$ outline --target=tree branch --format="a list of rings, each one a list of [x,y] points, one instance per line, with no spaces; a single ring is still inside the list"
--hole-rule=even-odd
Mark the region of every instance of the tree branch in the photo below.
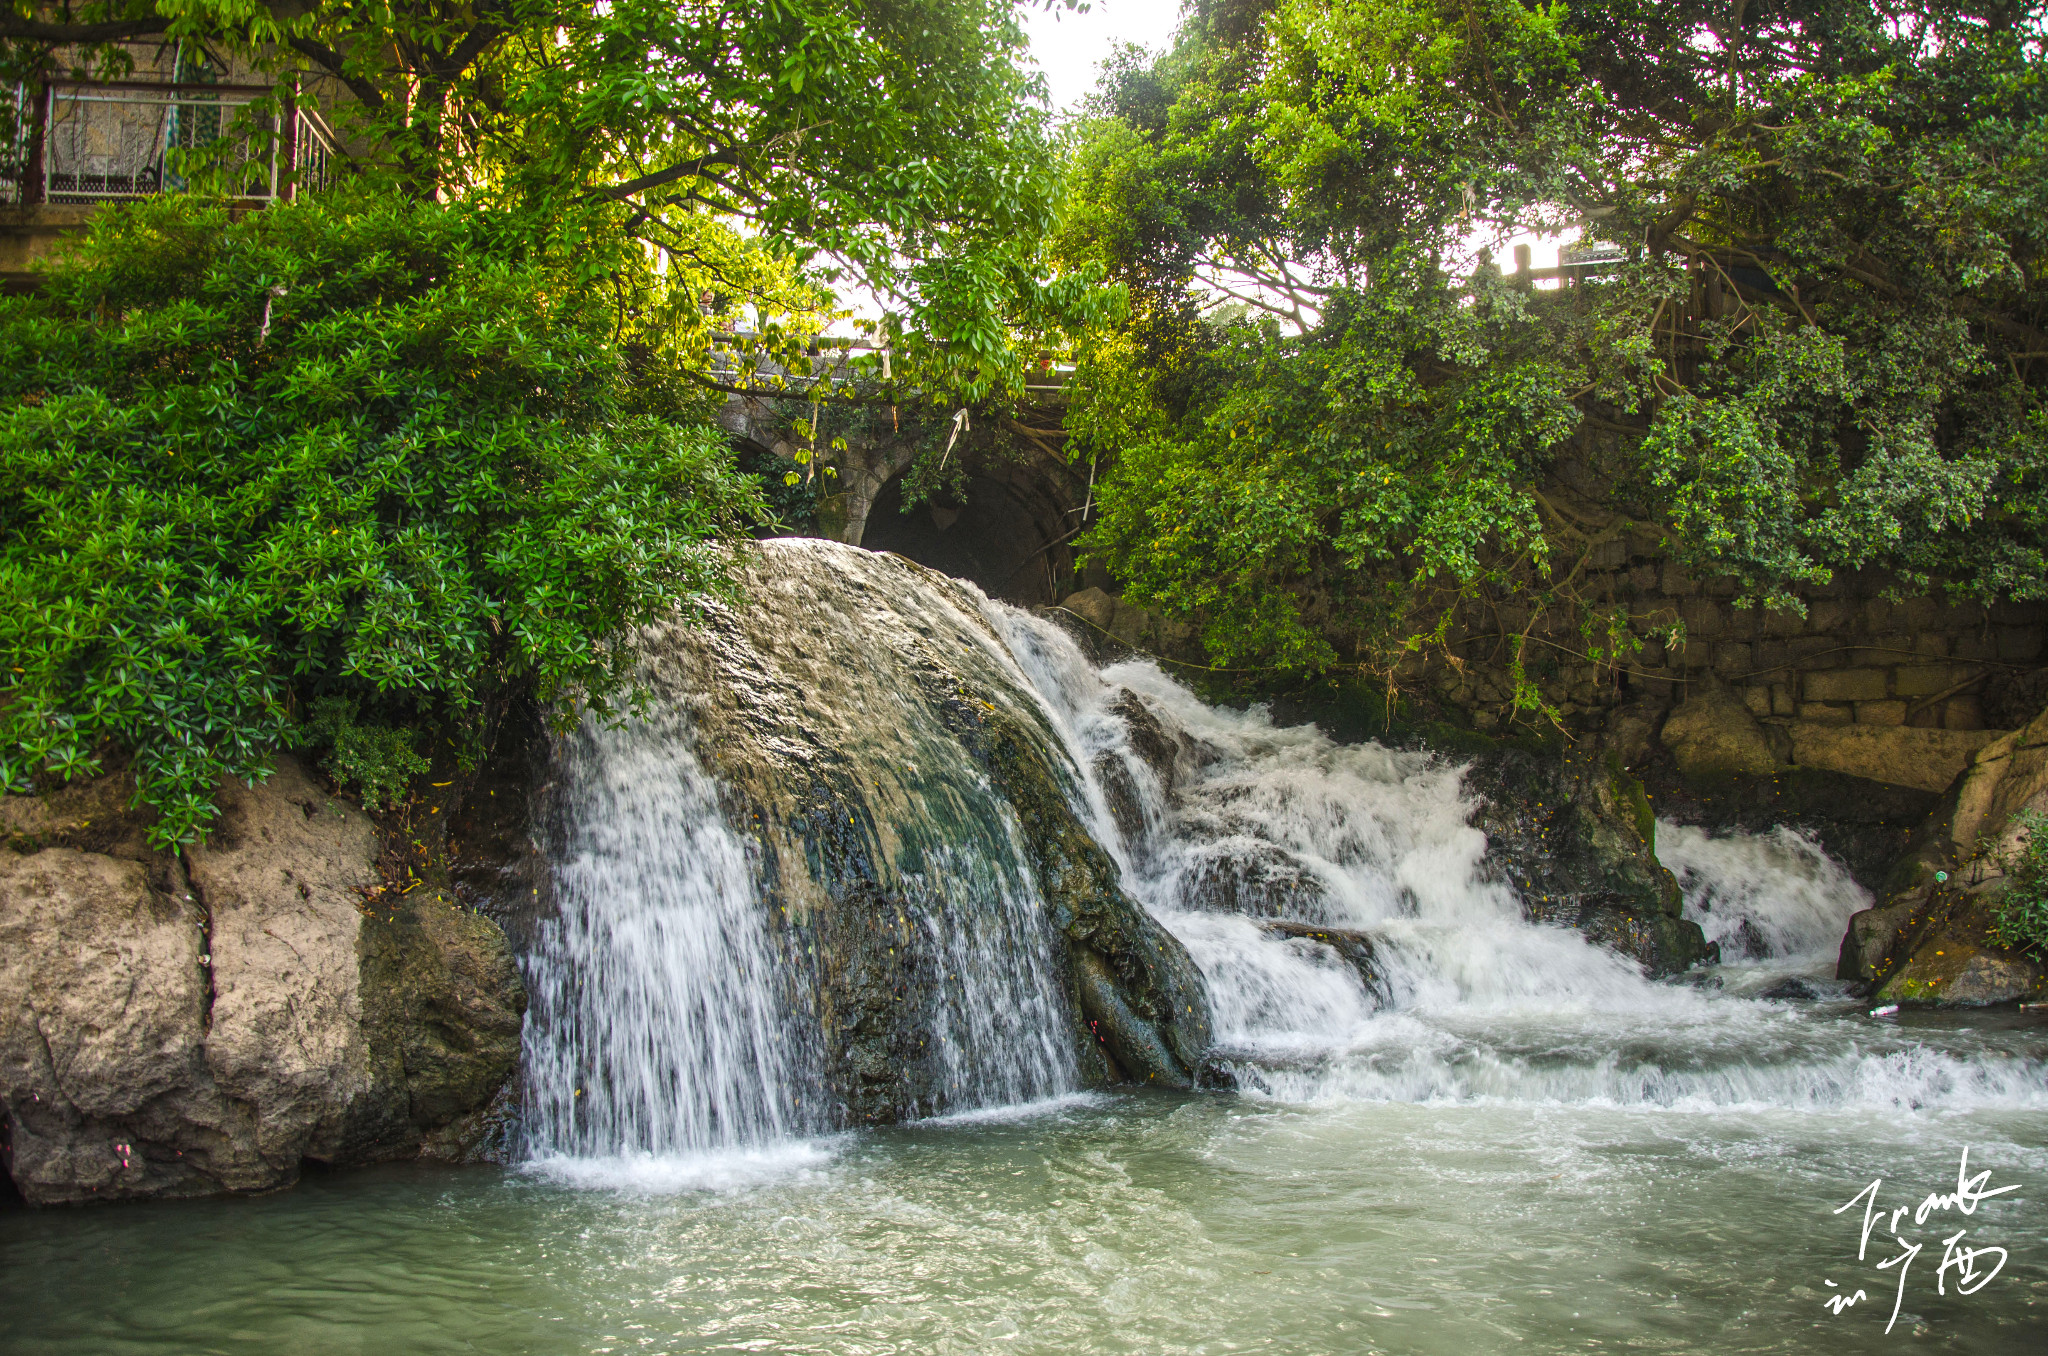
[[[287,40],[292,49],[309,58],[339,80],[367,107],[374,110],[381,110],[386,102],[384,96],[374,83],[363,77],[352,75],[347,71],[345,57],[315,40],[295,36]]]

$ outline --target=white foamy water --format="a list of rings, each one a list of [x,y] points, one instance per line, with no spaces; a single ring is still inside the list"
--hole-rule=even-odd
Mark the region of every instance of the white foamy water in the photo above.
[[[1659,982],[1571,930],[1529,923],[1513,887],[1488,866],[1460,766],[1423,752],[1335,742],[1312,726],[1279,727],[1264,710],[1210,707],[1148,662],[1096,668],[1058,627],[999,604],[979,604],[991,632],[947,618],[973,596],[946,591],[908,604],[917,627],[943,624],[1043,715],[1071,763],[1078,811],[1121,866],[1127,888],[1186,945],[1209,989],[1217,1065],[1249,1093],[1289,1101],[1459,1102],[1677,1110],[1723,1107],[1919,1112],[2044,1105],[2041,1061],[1980,1048],[1965,1037],[1922,1038],[1862,1017],[1846,1002],[1806,1004],[1745,998],[1781,975],[1807,975],[1823,997],[1842,998],[1823,977],[1848,916],[1868,898],[1814,843],[1790,831],[1719,837],[1664,823],[1658,847],[1683,884],[1688,912],[1729,955],[1752,958],[1698,984]],[[722,820],[717,788],[697,760],[680,699],[619,730],[585,727],[560,754],[561,832],[554,848],[557,906],[527,960],[534,1009],[527,1028],[528,1138],[535,1169],[558,1181],[668,1189],[788,1170],[785,1148],[829,1127],[815,1018],[766,915],[757,846]],[[1070,1018],[1053,977],[1052,941],[1014,815],[1002,806],[903,823],[924,839],[902,885],[905,917],[944,988],[928,1028],[944,1116],[1025,1118],[1068,1105],[1076,1087]],[[889,618],[835,611],[830,625],[855,628],[806,645],[813,663],[832,666],[843,648],[880,674]],[[910,731],[927,777],[954,741],[937,729]],[[987,789],[970,766],[943,793],[962,808]],[[1350,949],[1300,933],[1302,924],[1354,934]],[[904,804],[936,803],[912,787]]]
[[[642,1153],[602,1155],[551,1154],[532,1158],[520,1165],[524,1173],[555,1184],[583,1190],[604,1190],[653,1195],[698,1191],[734,1191],[800,1176],[828,1165],[835,1157],[834,1144],[826,1138],[790,1139],[749,1147],[686,1153]]]
[[[1220,1060],[1249,1092],[1290,1101],[1352,1100],[1686,1110],[1718,1108],[1922,1112],[2048,1107],[2048,1071],[2040,1060],[1984,1049],[1967,1034],[1911,1032],[1863,1017],[1828,979],[1847,918],[1870,900],[1813,842],[1789,830],[1713,838],[1697,830],[1660,824],[1658,853],[1682,880],[1688,913],[1714,941],[1757,962],[1704,976],[1705,984],[1650,981],[1636,965],[1567,929],[1530,924],[1512,887],[1483,866],[1486,845],[1458,766],[1425,753],[1337,743],[1311,726],[1277,727],[1264,710],[1208,707],[1149,661],[1094,668],[1064,631],[1011,608],[991,612],[1087,781],[1082,811],[1124,867],[1126,884],[1188,948],[1208,983]],[[1369,986],[1333,946],[1260,928],[1261,917],[1356,931],[1371,941],[1376,983]],[[1138,751],[1145,744],[1115,707],[1128,691],[1179,741],[1166,779]],[[1740,996],[1795,974],[1836,1003],[1802,1004]],[[1118,788],[1143,800],[1139,812],[1111,810]]]
[[[1658,820],[1657,856],[1676,876],[1684,893],[1686,916],[1700,925],[1708,941],[1721,944],[1723,960],[1754,959],[1834,960],[1851,915],[1875,902],[1867,892],[1811,838],[1783,825],[1762,834],[1734,833],[1715,837],[1700,828]]]
[[[806,1080],[790,990],[777,965],[750,847],[722,819],[714,786],[693,753],[683,712],[657,709],[619,729],[587,720],[556,752],[564,831],[552,848],[556,909],[540,926],[525,965],[531,1005],[525,1029],[529,1153],[564,1174],[570,1161],[587,1160],[592,1177],[620,1176],[605,1166],[744,1153],[788,1139],[804,1125],[797,1101]]]

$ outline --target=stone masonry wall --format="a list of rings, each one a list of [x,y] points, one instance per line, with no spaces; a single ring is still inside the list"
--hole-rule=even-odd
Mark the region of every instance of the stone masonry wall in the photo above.
[[[1600,605],[1625,608],[1643,649],[1614,668],[1590,664],[1574,615],[1540,619],[1525,653],[1527,672],[1573,727],[1594,732],[1616,725],[1625,709],[1641,714],[1674,705],[1700,686],[1721,686],[1737,694],[1764,728],[1782,763],[1827,766],[1868,776],[1858,758],[1838,751],[1855,743],[1883,744],[1893,759],[1924,754],[1933,759],[1923,779],[1941,784],[1987,736],[1978,732],[2015,728],[2040,706],[2044,685],[2041,664],[2048,607],[2032,603],[1950,603],[1935,595],[1887,599],[1897,580],[1877,570],[1852,573],[1802,590],[1806,615],[1734,606],[1735,582],[1727,577],[1698,579],[1664,556],[1659,538],[1632,534],[1594,547],[1579,577],[1582,595]],[[1464,607],[1449,638],[1465,669],[1438,659],[1415,664],[1405,678],[1486,730],[1500,727],[1508,694],[1509,639],[1529,622],[1524,608],[1476,603]],[[1674,619],[1684,623],[1683,642],[1669,646],[1661,634]],[[1928,730],[1924,736],[1879,736],[1879,730]]]

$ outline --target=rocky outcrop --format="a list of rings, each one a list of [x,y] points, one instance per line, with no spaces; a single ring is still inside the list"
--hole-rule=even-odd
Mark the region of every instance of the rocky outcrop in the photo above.
[[[1269,935],[1327,947],[1353,968],[1368,992],[1377,1002],[1386,1003],[1389,998],[1389,991],[1378,953],[1378,942],[1372,934],[1361,930],[1337,928],[1290,920],[1275,919],[1262,921],[1259,927]]]
[[[25,1199],[37,1204],[267,1190],[292,1183],[306,1160],[345,1165],[416,1154],[431,1137],[440,1152],[461,1153],[446,1127],[486,1105],[516,1064],[525,995],[501,932],[439,891],[385,892],[378,868],[379,833],[360,809],[327,795],[295,760],[281,757],[276,775],[257,787],[224,786],[215,833],[180,856],[150,852],[119,776],[4,806],[9,850],[0,853],[0,1112],[6,1119],[5,1165]]]
[[[1719,685],[1704,685],[1666,717],[1660,736],[1681,772],[1689,776],[1772,772],[1780,762],[1754,715],[1744,703]]]
[[[1783,725],[1790,742],[1791,760],[1801,767],[1838,772],[1873,781],[1941,792],[1970,765],[1974,755],[2006,733],[1994,730],[1956,730],[1865,724],[1829,724],[1794,720]]]
[[[815,1020],[826,1086],[841,1124],[872,1124],[944,1111],[958,1073],[931,1038],[960,994],[948,985],[957,948],[996,944],[1009,928],[1051,926],[1064,1033],[1086,1082],[1131,1081],[1190,1087],[1210,1042],[1206,993],[1186,950],[1122,890],[1116,865],[1074,814],[1075,775],[1041,708],[1016,677],[977,602],[959,583],[906,560],[813,540],[764,542],[742,562],[742,603],[713,610],[702,626],[650,636],[643,676],[657,700],[689,709],[696,753],[718,782],[727,821],[753,838],[781,953],[807,990],[799,1003]],[[1032,896],[1028,920],[1005,916],[1005,892]],[[1023,965],[1015,951],[975,962],[982,966]],[[1156,752],[1170,756],[1171,737],[1159,730]]]
[[[2037,958],[1996,947],[1987,936],[1995,903],[2004,888],[2004,862],[2017,851],[2021,832],[2017,818],[2023,809],[2048,810],[2048,711],[2024,727],[1998,736],[1981,749],[1916,832],[1886,879],[1879,904],[1854,916],[1844,939],[1837,977],[1863,982],[1887,1001],[1974,1005],[2011,1001],[2041,994],[2044,970]]]
[[[1466,785],[1482,802],[1473,822],[1488,834],[1488,867],[1516,886],[1532,919],[1575,928],[1597,943],[1635,959],[1654,975],[1674,974],[1715,955],[1697,924],[1685,920],[1679,885],[1654,855],[1655,820],[1640,785],[1614,762],[1595,753],[1544,755],[1504,746],[1477,758],[1466,773]]]
[[[1044,611],[1063,624],[1089,654],[1100,661],[1135,653],[1173,658],[1186,657],[1199,662],[1202,658],[1194,627],[1121,599],[1096,586],[1066,596],[1057,606]]]

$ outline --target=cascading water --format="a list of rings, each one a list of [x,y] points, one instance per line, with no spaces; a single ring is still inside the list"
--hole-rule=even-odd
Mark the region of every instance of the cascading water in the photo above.
[[[756,606],[720,610],[703,629],[654,628],[641,637],[645,712],[614,728],[589,721],[557,751],[551,800],[553,891],[525,961],[533,1003],[525,1032],[529,1154],[560,1177],[648,1184],[721,1177],[796,1140],[851,1123],[1047,1100],[1077,1088],[1075,1024],[1062,997],[1051,932],[1018,817],[948,724],[1009,706],[1038,719],[972,595],[898,562],[821,543],[782,542],[763,550],[782,566],[753,581]]]
[[[1149,662],[1094,667],[1060,628],[899,563],[814,543],[781,543],[782,567],[752,581],[762,605],[695,633],[650,633],[644,677],[655,699],[646,716],[615,730],[586,725],[560,756],[556,900],[527,961],[535,1008],[528,1026],[529,1139],[535,1158],[560,1164],[754,1153],[861,1118],[939,1115],[1057,1097],[1080,1086],[1071,1001],[1061,994],[1056,939],[1016,812],[963,749],[962,730],[1001,705],[1042,734],[1076,814],[1117,861],[1126,889],[1187,948],[1208,990],[1215,1043],[1209,1059],[1249,1090],[1288,1100],[1342,1098],[1680,1106],[2039,1105],[2043,1079],[2033,1063],[1849,1025],[1800,1005],[1745,998],[1779,975],[1820,974],[1862,892],[1815,845],[1791,832],[1718,838],[1666,823],[1659,837],[1695,920],[1764,978],[1698,986],[1650,982],[1633,963],[1564,928],[1529,923],[1513,886],[1489,870],[1460,767],[1423,752],[1336,743],[1316,729],[1204,704]]]
[[[556,911],[538,929],[526,966],[531,1004],[526,1052],[529,1151],[564,1172],[571,1163],[601,1177],[653,1156],[733,1156],[780,1142],[818,1124],[802,1115],[801,1094],[815,1079],[792,985],[780,970],[761,900],[755,851],[723,822],[713,784],[692,751],[684,713],[671,706],[615,729],[587,720],[556,754],[561,841],[553,845]]]
[[[1667,823],[1657,833],[1692,917],[1744,958],[1662,983],[1562,927],[1533,925],[1471,821],[1471,789],[1490,773],[1206,706],[1147,663],[1092,666],[1063,632],[904,562],[826,543],[764,543],[740,606],[643,644],[646,716],[619,729],[587,727],[560,746],[547,802],[554,889],[535,895],[527,1033],[530,1175],[396,1165],[226,1207],[0,1213],[0,1347],[73,1356],[321,1349],[421,1351],[990,1351],[1075,1356],[1161,1351],[1868,1353],[2036,1354],[2048,1274],[2039,1210],[2048,1198],[2048,1030],[2031,1011],[1871,1015],[1827,979],[1842,920],[1863,898],[1814,845],[1787,833],[1716,837]],[[1177,934],[1175,997],[1209,995],[1215,1051],[1247,1097],[1059,1097],[1109,1070],[1062,986],[1118,935],[1168,942],[1154,916]],[[1916,1220],[1926,1193],[1954,1192],[1963,1162],[1999,1194]],[[1967,1295],[1945,1252],[1956,1242],[2002,1262],[1996,1279]],[[202,1303],[172,1256],[198,1248],[210,1259]],[[918,1124],[826,1139],[817,1132],[909,1118]],[[1861,1192],[1880,1204],[1883,1235],[1865,1236]],[[1812,997],[1769,997],[1794,977]]]
[[[1723,961],[1774,960],[1797,965],[1823,960],[1832,964],[1851,914],[1874,903],[1870,895],[1812,839],[1785,825],[1761,834],[1737,833],[1716,837],[1699,828],[1660,819],[1657,832],[1658,855],[1678,879],[1685,895],[1687,916],[1700,924],[1708,940],[1720,944]]]
[[[1482,868],[1485,846],[1457,767],[1424,753],[1336,743],[1312,727],[1276,727],[1263,710],[1210,708],[1147,661],[1095,669],[1057,626],[998,606],[998,625],[1089,780],[1085,807],[1098,835],[1120,855],[1129,888],[1187,945],[1209,985],[1221,1057],[1245,1088],[1290,1100],[1336,1098],[1693,1107],[1895,1108],[2048,1105],[2041,1065],[1872,1024],[1848,1025],[1840,1012],[1736,996],[1757,984],[1713,988],[1650,981],[1631,963],[1562,928],[1529,924],[1511,887]],[[1769,961],[1774,975],[1828,972],[1847,917],[1869,899],[1822,851],[1791,831],[1713,839],[1699,831],[1665,824],[1658,845],[1685,884],[1689,916]],[[1371,939],[1376,983],[1370,986],[1313,929],[1355,930]],[[1129,719],[1133,700],[1179,738],[1167,757]]]

